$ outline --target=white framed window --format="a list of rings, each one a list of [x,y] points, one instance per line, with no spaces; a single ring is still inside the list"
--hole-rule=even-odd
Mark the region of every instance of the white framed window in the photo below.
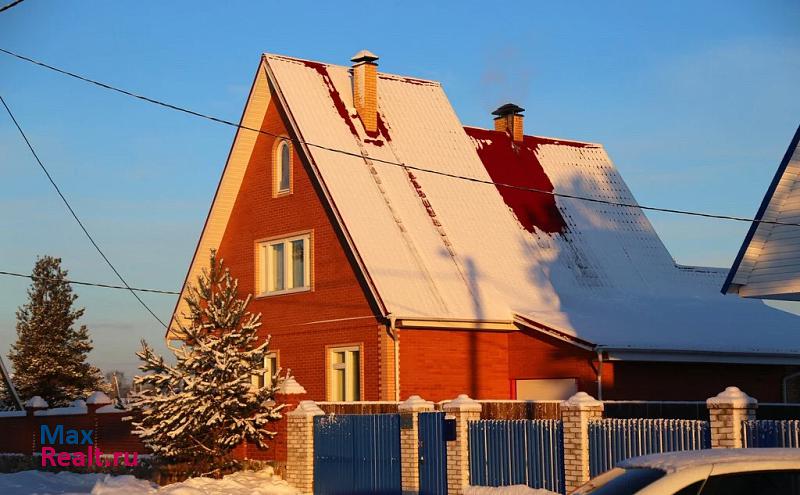
[[[259,271],[259,287],[260,295],[272,295],[311,290],[311,238],[310,233],[287,238],[265,241],[258,243]]]
[[[292,181],[292,160],[291,145],[288,140],[282,139],[278,144],[275,150],[273,159],[274,191],[275,196],[291,193]]]
[[[263,365],[264,369],[264,373],[260,375],[252,375],[252,388],[257,390],[265,387],[266,386],[271,386],[273,382],[273,378],[279,366],[278,359],[278,354],[275,352],[270,352],[265,355]]]
[[[328,348],[328,399],[332,401],[356,401],[361,400],[360,374],[361,368],[361,354],[360,347],[356,346],[350,347]]]

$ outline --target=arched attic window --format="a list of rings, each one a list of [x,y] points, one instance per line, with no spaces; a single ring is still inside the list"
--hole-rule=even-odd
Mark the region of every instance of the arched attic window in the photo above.
[[[274,165],[273,169],[274,173],[274,195],[277,196],[291,193],[292,177],[292,160],[291,145],[288,140],[282,139],[278,144],[274,156]]]

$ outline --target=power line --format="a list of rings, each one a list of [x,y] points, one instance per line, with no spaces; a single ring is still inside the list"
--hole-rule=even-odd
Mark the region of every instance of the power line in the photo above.
[[[61,281],[74,285],[79,285],[113,289],[130,290],[139,292],[143,292],[172,295],[179,295],[179,292],[154,289],[137,288],[99,283],[87,282],[71,280],[66,280],[43,277],[37,277],[32,275],[28,275],[20,273],[4,271],[0,271],[0,275],[10,276],[23,278],[27,278],[32,280]]]
[[[785,222],[702,212],[680,209],[648,206],[632,203],[626,203],[597,198],[551,191],[524,186],[495,182],[478,178],[449,173],[399,162],[370,157],[370,161],[425,173],[478,183],[558,197],[614,206],[632,208],[657,212],[715,219],[755,223],[800,227],[800,223]],[[286,138],[281,135],[239,124],[220,118],[125,90],[45,63],[16,53],[0,47],[1,52],[16,58],[76,79],[156,105],[201,118],[240,129],[248,130],[273,137]],[[363,159],[361,154],[317,144],[297,139],[291,139],[293,143]]]
[[[15,0],[2,7],[0,7],[0,12],[6,11],[7,10],[23,2],[25,0]]]
[[[125,287],[137,300],[162,326],[167,327],[165,323],[156,315],[130,286],[102,250],[88,231],[73,209],[72,207],[40,159],[28,138],[21,127],[2,95],[0,95],[0,100],[14,123],[35,159],[62,200],[71,214],[94,247]]]

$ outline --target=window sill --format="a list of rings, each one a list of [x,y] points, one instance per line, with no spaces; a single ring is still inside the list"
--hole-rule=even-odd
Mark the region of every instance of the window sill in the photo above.
[[[273,194],[273,198],[276,198],[288,196],[292,195],[292,191],[293,190],[289,189],[287,190],[283,190],[274,192]]]
[[[311,287],[303,287],[301,288],[296,288],[270,292],[261,293],[254,296],[255,299],[269,298],[269,297],[309,292],[311,291]]]

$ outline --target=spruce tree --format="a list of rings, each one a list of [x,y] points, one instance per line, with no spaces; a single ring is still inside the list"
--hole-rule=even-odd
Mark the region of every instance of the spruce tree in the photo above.
[[[261,324],[259,315],[246,312],[251,297],[238,298],[238,283],[212,250],[209,267],[198,276],[197,285],[189,285],[186,300],[190,313],[183,316],[187,324],[177,323],[182,345],[171,349],[175,353],[176,365],[170,365],[145,342],[137,356],[143,361],[139,368],[145,373],[135,377],[131,405],[139,412],[134,431],[156,455],[171,461],[226,463],[233,448],[245,440],[266,448],[266,440],[276,434],[265,429],[268,423],[280,418],[283,405],[276,404],[274,395],[285,378],[277,371],[264,387],[257,389],[252,385],[253,377],[265,374],[264,359],[268,352],[269,338],[259,344],[257,331]]]
[[[84,315],[84,308],[72,308],[78,297],[66,280],[67,271],[61,268],[61,259],[49,256],[44,256],[37,259],[32,274],[33,281],[27,292],[29,300],[17,310],[17,341],[11,347],[9,357],[14,368],[14,383],[20,396],[24,400],[36,395],[43,397],[51,407],[65,405],[76,399],[84,398],[95,390],[100,390],[104,387],[101,371],[87,362],[87,356],[93,347],[85,325],[76,326],[76,321]]]

